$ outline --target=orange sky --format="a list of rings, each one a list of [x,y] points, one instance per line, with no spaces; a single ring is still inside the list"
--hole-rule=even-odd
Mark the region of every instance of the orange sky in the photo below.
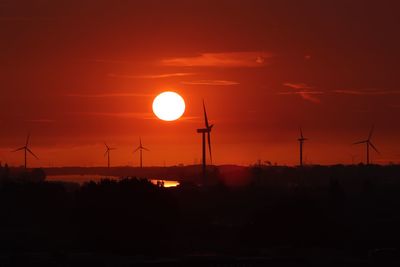
[[[298,160],[298,127],[302,125],[305,136],[311,139],[305,145],[304,157],[307,163],[333,164],[364,160],[364,147],[350,145],[354,141],[365,139],[372,124],[376,125],[373,141],[382,155],[372,154],[372,162],[400,162],[400,127],[394,122],[400,114],[399,65],[399,4],[395,1],[382,1],[372,4],[361,1],[340,1],[336,4],[317,1],[173,1],[37,1],[1,0],[0,6],[0,160],[15,165],[22,164],[23,154],[9,152],[23,145],[28,131],[32,134],[31,147],[41,160],[29,159],[29,166],[97,166],[106,164],[103,141],[117,148],[112,154],[111,165],[138,165],[138,155],[131,154],[140,137],[151,152],[145,153],[145,165],[199,164],[201,156],[201,137],[195,130],[203,126],[201,99],[205,98],[210,121],[215,124],[212,134],[214,164],[250,164],[259,159],[284,164],[296,164]],[[164,90],[174,90],[185,98],[187,109],[182,119],[175,122],[162,122],[152,114],[151,105],[154,97]]]

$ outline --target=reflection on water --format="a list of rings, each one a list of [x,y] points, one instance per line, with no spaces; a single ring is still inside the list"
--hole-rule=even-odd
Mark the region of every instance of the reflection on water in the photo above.
[[[163,185],[163,187],[175,187],[179,185],[180,183],[177,181],[166,180],[154,179],[150,179],[151,182],[156,185]]]
[[[94,175],[50,175],[45,178],[49,181],[54,181],[73,182],[81,184],[82,184],[86,182],[92,181],[96,182],[101,180],[102,179],[108,179],[117,180],[120,178],[116,176]],[[179,185],[179,181],[174,181],[158,179],[150,179],[150,182],[154,184],[155,185],[160,185],[160,183],[164,183],[163,186],[166,187],[175,187]]]

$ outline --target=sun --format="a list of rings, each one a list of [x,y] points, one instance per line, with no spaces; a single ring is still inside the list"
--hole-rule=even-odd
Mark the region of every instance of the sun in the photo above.
[[[175,92],[167,91],[162,93],[155,97],[153,101],[152,108],[155,115],[160,119],[166,121],[173,121],[178,119],[184,114],[185,110],[185,104],[184,100],[180,95]]]

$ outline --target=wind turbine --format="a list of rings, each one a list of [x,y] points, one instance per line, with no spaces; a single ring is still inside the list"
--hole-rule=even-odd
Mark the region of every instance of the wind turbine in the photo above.
[[[368,139],[361,141],[359,141],[352,144],[365,144],[366,146],[366,164],[368,165],[370,164],[370,160],[369,151],[370,146],[378,153],[380,153],[377,149],[373,144],[371,141],[372,135],[374,130],[374,126],[372,126],[368,136]]]
[[[207,135],[207,139],[209,151],[210,159],[211,164],[212,164],[212,160],[211,143],[211,139],[210,134],[213,127],[213,124],[210,125],[208,121],[205,105],[204,100],[203,101],[203,107],[205,124],[205,128],[203,128],[197,129],[197,133],[201,133],[202,135],[202,168],[203,176],[205,176],[206,172],[206,133]]]
[[[116,148],[109,147],[106,143],[104,143],[106,147],[106,152],[105,150],[104,156],[106,156],[107,154],[108,160],[108,168],[110,168],[110,152],[111,150],[115,150]]]
[[[140,168],[144,167],[143,166],[143,162],[142,153],[143,150],[149,151],[149,149],[148,149],[144,147],[143,148],[142,142],[140,136],[139,139],[139,145],[134,151],[134,153],[139,150],[140,154]]]
[[[26,141],[25,146],[24,146],[13,151],[14,152],[15,152],[19,151],[24,150],[24,167],[26,170],[27,166],[27,152],[28,152],[37,159],[40,159],[29,149],[28,145],[29,147],[30,134],[28,134]]]
[[[303,136],[302,128],[300,128],[300,137],[298,139],[300,147],[300,160],[299,158],[300,162],[300,166],[303,166],[303,147],[304,141],[305,141],[309,140]]]

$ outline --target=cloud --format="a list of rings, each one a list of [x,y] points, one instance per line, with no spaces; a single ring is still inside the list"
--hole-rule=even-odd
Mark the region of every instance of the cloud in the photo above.
[[[282,84],[285,86],[294,89],[294,91],[286,92],[279,92],[278,94],[288,95],[291,94],[295,94],[299,95],[304,99],[314,103],[321,103],[321,100],[315,95],[328,94],[340,94],[352,96],[366,96],[389,95],[400,95],[400,91],[392,90],[367,89],[354,89],[334,90],[325,92],[323,91],[318,91],[314,90],[314,87],[308,85],[303,83],[291,83],[287,82]],[[357,111],[360,112],[365,112],[363,111]]]
[[[104,63],[121,64],[131,64],[134,62],[132,61],[125,60],[111,59],[91,59],[88,61],[98,63]]]
[[[267,60],[273,56],[267,53],[261,52],[225,52],[223,53],[202,53],[202,54],[190,57],[182,57],[165,59],[161,61],[161,64],[165,66],[192,67],[263,67],[268,63]]]
[[[68,94],[65,96],[69,97],[88,98],[101,98],[120,97],[147,97],[151,96],[151,94],[133,93],[108,93],[106,94]]]
[[[240,82],[225,80],[199,80],[197,81],[185,81],[181,82],[182,84],[193,85],[206,85],[223,86],[238,85],[239,83]]]
[[[314,88],[303,83],[291,83],[287,82],[282,84],[287,87],[289,87],[295,89],[312,89]]]
[[[136,79],[157,79],[175,77],[179,77],[196,75],[196,73],[186,73],[182,72],[184,73],[170,73],[164,74],[146,75],[125,75],[109,73],[108,76],[111,77],[119,78]]]
[[[69,113],[85,115],[94,116],[114,117],[125,118],[147,119],[153,119],[155,118],[153,114],[148,112],[69,112]]]
[[[76,114],[92,116],[110,117],[114,117],[130,119],[134,119],[155,120],[159,120],[153,113],[149,112],[70,112],[68,113]],[[202,122],[201,117],[195,116],[182,116],[183,117],[179,118],[180,121],[193,122]]]
[[[305,100],[315,103],[321,103],[321,100],[315,95],[320,95],[324,93],[320,91],[299,91],[297,92],[280,92],[277,94],[284,95],[299,95]]]
[[[203,120],[203,118],[199,116],[182,116],[179,120],[192,123],[204,123]]]
[[[315,91],[313,87],[303,83],[291,83],[287,82],[282,84],[285,86],[293,89],[296,91],[285,92],[281,92],[277,94],[288,95],[300,95],[304,100],[312,102],[317,104],[321,103],[321,100],[316,95],[320,95],[325,93],[321,91]]]
[[[299,92],[300,96],[304,99],[314,103],[321,103],[321,100],[316,96],[314,95],[318,95],[323,94],[322,92],[302,91],[303,92]]]
[[[391,90],[387,90],[369,89],[360,90],[352,89],[347,89],[345,90],[334,90],[332,91],[333,93],[351,95],[395,95],[400,94],[400,91]]]
[[[4,17],[0,17],[0,21],[11,21],[9,22],[16,21],[26,21],[28,22],[37,20],[40,21],[46,21],[53,20],[53,18],[47,17],[32,17],[14,16],[2,16]]]
[[[27,122],[38,123],[54,123],[55,121],[56,120],[48,119],[29,119],[31,120],[26,120]]]

